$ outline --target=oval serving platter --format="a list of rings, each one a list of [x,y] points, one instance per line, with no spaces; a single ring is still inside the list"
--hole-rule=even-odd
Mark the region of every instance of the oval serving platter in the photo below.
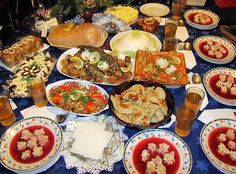
[[[168,14],[169,14],[170,10],[167,6],[159,3],[147,3],[145,4],[140,7],[140,11],[145,15],[155,17],[159,17],[164,16]]]
[[[63,80],[52,83],[46,86],[46,94],[48,99],[51,104],[57,108],[58,108],[66,112],[77,115],[84,116],[93,116],[98,114],[107,109],[108,109],[108,100],[109,96],[105,90],[99,86],[91,83],[87,81],[80,80],[66,79],[67,80]],[[80,86],[88,88],[89,87],[96,88],[97,92],[97,94],[102,95],[106,101],[103,101],[107,103],[105,107],[98,111],[93,113],[87,113],[89,114],[83,113],[79,113],[68,110],[66,110],[58,106],[54,103],[53,102],[51,97],[50,96],[50,91],[55,89],[59,87],[60,86],[64,86],[66,84],[70,84],[68,83],[73,84],[80,85]],[[87,98],[85,102],[89,102],[90,100],[87,101]],[[72,91],[71,91],[71,94],[74,92]],[[72,96],[72,94],[71,96],[70,94],[70,99]],[[78,99],[74,99],[75,101]],[[64,100],[66,100],[65,97]],[[66,97],[68,96],[63,96]],[[86,95],[85,98],[87,97]]]
[[[37,117],[33,117],[21,120],[12,125],[2,136],[0,140],[0,161],[2,165],[8,169],[17,173],[37,173],[45,170],[51,166],[57,161],[60,156],[60,151],[62,147],[63,136],[62,131],[60,127],[55,121],[48,118],[35,116]],[[54,143],[51,150],[49,152],[46,156],[41,159],[41,160],[30,163],[30,165],[27,163],[22,163],[18,161],[15,160],[12,156],[10,150],[10,145],[12,141],[17,134],[23,130],[33,126],[46,127],[53,135],[54,139]]]
[[[204,77],[203,78],[203,83],[209,95],[213,98],[220,103],[221,103],[225,105],[232,106],[236,106],[236,95],[234,95],[233,99],[232,97],[230,98],[224,97],[224,95],[221,95],[216,92],[216,80],[219,80],[219,75],[223,75],[230,76],[234,77],[234,84],[236,84],[236,70],[229,68],[220,67],[218,68],[214,68],[205,73]]]
[[[124,152],[123,163],[126,170],[128,174],[133,174],[138,172],[134,164],[133,157],[133,153],[137,145],[142,141],[149,138],[154,138],[163,139],[163,143],[167,141],[174,146],[177,150],[179,154],[180,158],[180,163],[179,167],[177,171],[178,174],[189,174],[191,170],[192,166],[192,156],[189,148],[185,142],[179,137],[172,133],[168,131],[160,129],[149,129],[140,132],[131,137],[128,141],[125,146]]]
[[[198,55],[204,60],[210,62],[210,63],[219,64],[224,64],[228,63],[232,61],[236,55],[236,51],[235,53],[236,48],[235,47],[231,42],[226,39],[216,36],[201,36],[194,40],[193,46]],[[219,43],[219,44],[227,49],[227,55],[224,57],[219,59],[210,57],[209,56],[204,54],[201,50],[200,47],[203,42],[207,42],[210,41],[215,43]]]
[[[207,10],[199,9],[191,9],[189,10],[188,10],[184,13],[184,17],[188,25],[189,25],[194,28],[201,30],[209,30],[213,29],[217,27],[220,19],[216,14],[211,11]],[[212,22],[212,23],[204,25],[202,24],[198,24],[190,20],[190,16],[194,14],[195,13],[202,13],[207,15],[211,18]]]
[[[166,87],[158,83],[156,83],[148,81],[127,81],[122,83],[114,89],[112,91],[110,95],[109,102],[109,107],[111,111],[111,112],[117,121],[126,126],[131,127],[137,129],[141,129],[141,130],[145,129],[154,128],[163,125],[167,124],[171,119],[171,116],[174,111],[175,105],[174,100],[172,95]],[[159,87],[163,89],[165,93],[166,97],[165,99],[168,108],[167,113],[164,117],[164,119],[156,123],[151,123],[148,125],[141,125],[129,123],[128,122],[123,120],[118,116],[115,108],[111,99],[111,97],[116,95],[117,93],[118,95],[135,85],[139,84],[142,85],[145,87]]]
[[[200,134],[200,144],[203,151],[206,156],[213,165],[219,170],[224,173],[226,173],[231,174],[236,173],[236,167],[234,166],[229,165],[220,160],[215,156],[210,148],[209,143],[209,137],[211,133],[214,129],[223,127],[232,128],[236,130],[236,120],[230,119],[217,119],[215,120],[210,122],[203,127]]]
[[[88,79],[83,79],[72,76],[62,71],[63,67],[62,60],[63,62],[66,58],[66,56],[70,55],[72,56],[76,54],[80,49],[81,48],[72,48],[66,51],[62,54],[60,56],[57,61],[57,62],[56,66],[58,71],[65,76],[69,77],[70,78],[82,80],[87,80],[94,83],[99,84],[105,85],[109,85],[113,86],[117,85],[123,81],[117,81],[116,83],[112,83],[105,79],[108,77],[104,76],[103,80],[105,81],[101,82],[91,81]],[[129,80],[133,79],[134,73],[135,63],[135,59],[131,58],[131,68],[128,72],[132,73],[132,74],[130,78],[125,80]],[[121,53],[115,53],[118,54],[118,59],[124,60],[125,59],[125,55]],[[106,53],[107,53],[111,52],[108,50],[103,51]]]

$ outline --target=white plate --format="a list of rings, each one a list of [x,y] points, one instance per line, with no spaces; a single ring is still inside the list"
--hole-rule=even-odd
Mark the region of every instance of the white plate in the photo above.
[[[140,11],[144,14],[148,16],[157,17],[159,17],[167,15],[170,11],[170,9],[166,6],[162,4],[158,3],[149,3],[145,4],[140,7]]]
[[[223,97],[219,95],[215,92],[214,91],[210,85],[210,81],[213,76],[220,74],[224,74],[232,76],[235,78],[236,78],[236,70],[228,68],[220,67],[218,68],[214,68],[205,73],[204,77],[203,78],[203,82],[206,89],[210,96],[220,103],[230,106],[236,106],[236,99],[228,99]]]
[[[226,39],[220,37],[214,36],[201,36],[194,40],[193,46],[198,55],[204,60],[210,62],[210,63],[219,64],[224,64],[228,63],[232,61],[236,55],[235,49],[236,50],[235,46],[229,41]],[[201,43],[206,41],[211,41],[219,43],[224,46],[227,50],[228,51],[228,55],[225,58],[219,59],[209,57],[201,52],[200,48],[199,48]]]
[[[200,30],[209,30],[213,29],[218,26],[218,25],[220,18],[214,13],[212,11],[200,9],[190,9],[192,10],[188,10],[184,13],[184,17],[188,25],[190,25],[190,26]],[[207,15],[212,18],[212,23],[208,25],[204,25],[195,23],[189,19],[190,15],[194,13],[202,13]]]
[[[58,58],[56,66],[58,71],[62,74],[66,76],[71,78],[78,79],[78,78],[71,76],[67,74],[62,71],[63,65],[62,67],[61,61],[66,58],[67,55],[75,55],[79,50],[79,48],[72,48],[66,51]],[[135,59],[133,58],[131,58],[131,61],[133,65],[132,66],[131,73],[132,71],[132,77],[130,79],[126,79],[126,80],[130,80],[133,79],[134,73],[135,63]],[[102,83],[91,81],[92,83],[105,85],[109,85],[114,86],[119,84],[120,82],[118,84],[116,83],[100,82]],[[119,53],[118,57],[123,60],[125,59],[125,55],[121,53]],[[109,50],[105,50],[106,53],[110,52]]]
[[[168,131],[160,129],[147,129],[149,130],[142,131],[136,134],[129,139],[125,146],[124,153],[123,163],[126,170],[128,174],[131,174],[138,173],[133,163],[133,152],[137,144],[138,144],[143,140],[148,138],[155,137],[167,140],[170,143],[178,150],[180,158],[180,165],[177,172],[179,174],[186,174],[190,173],[192,166],[192,156],[190,150],[187,145],[181,138],[174,134]]]
[[[121,52],[127,55],[131,55],[135,56],[137,50],[143,50],[156,51],[160,51],[162,46],[161,41],[153,34],[139,30],[130,30],[132,31],[127,31],[116,34],[110,41],[110,45],[111,49],[116,51]]]
[[[236,129],[236,120],[230,119],[218,119],[211,122],[210,122],[203,127],[200,134],[200,141],[201,147],[203,151],[211,163],[219,170],[224,173],[233,174],[233,173],[235,174],[236,172],[236,168],[235,166],[231,166],[222,162],[216,157],[215,156],[210,149],[208,142],[208,139],[211,132],[216,128],[223,127],[227,127]]]
[[[107,109],[108,109],[108,101],[107,102],[106,108],[105,106],[102,110],[101,110],[95,113],[87,114],[77,113],[65,110],[59,107],[52,102],[49,95],[50,90],[54,88],[69,82],[74,82],[80,84],[82,86],[90,87],[91,86],[97,87],[98,91],[106,97],[107,99],[108,100],[109,96],[105,90],[99,86],[91,83],[87,81],[79,80],[65,79],[67,80],[63,80],[52,83],[46,86],[46,93],[48,100],[51,104],[57,108],[58,108],[66,112],[77,115],[84,116],[93,116],[98,114]]]
[[[59,157],[58,156],[59,153],[62,147],[62,143],[63,137],[62,131],[59,125],[54,121],[48,118],[42,117],[34,117],[32,118],[24,119],[17,122],[10,127],[3,135],[0,140],[0,161],[4,167],[17,173],[37,173],[37,171],[45,170],[55,163]],[[20,131],[26,128],[34,125],[41,126],[43,126],[49,129],[53,133],[54,139],[54,144],[51,151],[49,153],[46,157],[39,161],[33,163],[27,164],[21,163],[13,159],[10,153],[10,146],[9,146],[15,135]]]

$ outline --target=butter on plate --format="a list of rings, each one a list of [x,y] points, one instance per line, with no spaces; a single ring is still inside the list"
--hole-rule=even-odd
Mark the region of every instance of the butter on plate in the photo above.
[[[75,131],[73,132],[73,136],[75,139],[70,150],[70,152],[80,155],[85,156],[83,157],[95,159],[97,160],[102,159],[104,148],[106,148],[108,145],[113,134],[112,132],[106,131],[105,130],[105,124],[106,123],[81,121],[77,125]]]

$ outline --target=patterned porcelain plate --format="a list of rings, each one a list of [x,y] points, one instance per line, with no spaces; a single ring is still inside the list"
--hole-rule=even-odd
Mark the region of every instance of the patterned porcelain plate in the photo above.
[[[158,3],[147,3],[145,4],[140,7],[140,11],[144,14],[148,16],[157,17],[159,17],[167,15],[170,11],[170,9],[166,6],[162,4]]]
[[[188,24],[189,25],[194,28],[202,30],[208,30],[213,29],[218,26],[219,21],[220,19],[216,14],[211,11],[200,9],[190,9],[192,10],[188,10],[184,13],[184,17],[186,21]],[[199,13],[204,14],[210,17],[211,20],[212,21],[207,24],[199,24],[194,22],[193,20],[193,16],[196,14],[201,14]]]
[[[208,138],[209,140],[209,136],[213,130],[223,127],[231,128],[236,129],[236,120],[230,119],[217,119],[205,125],[202,129],[200,135],[200,141],[201,147],[203,151],[211,163],[218,169],[222,172],[225,173],[231,174],[236,173],[236,166],[232,166],[225,163],[218,159],[212,152],[210,148]]]
[[[224,64],[228,63],[232,61],[236,55],[235,49],[236,50],[235,46],[229,41],[226,39],[220,37],[214,36],[201,36],[194,40],[193,46],[195,50],[202,59],[211,63],[218,64]],[[218,59],[214,56],[211,56],[211,58],[208,54],[208,50],[205,50],[204,47],[208,43],[206,42],[210,41],[215,44],[220,44],[222,49],[224,49],[225,52],[226,50],[225,56],[223,53],[223,57]]]
[[[30,173],[32,172],[37,173],[37,171],[42,171],[51,166],[53,161],[55,163],[62,146],[62,140],[63,138],[62,131],[59,125],[54,121],[48,118],[42,117],[31,117],[33,118],[24,119],[17,122],[10,127],[3,135],[0,140],[0,161],[2,165],[8,169],[13,171],[17,173]],[[16,153],[13,149],[12,147],[14,143],[13,140],[15,140],[19,134],[18,133],[25,129],[30,129],[33,127],[42,127],[47,129],[51,131],[52,136],[48,136],[54,140],[51,140],[50,138],[50,142],[54,142],[53,144],[49,144],[52,146],[51,149],[46,156],[45,155],[42,159],[36,160],[33,162],[27,163],[19,161],[21,160],[16,160],[16,156],[15,158]],[[47,146],[48,150],[49,146]]]
[[[189,148],[185,142],[180,138],[174,134],[168,131],[160,129],[147,129],[149,130],[142,131],[136,134],[127,141],[124,151],[124,154],[123,163],[128,174],[135,174],[139,173],[134,163],[133,157],[135,149],[140,145],[140,141],[142,145],[145,140],[146,140],[150,138],[157,138],[161,141],[166,142],[168,142],[176,148],[178,152],[180,159],[180,163],[177,169],[177,173],[180,174],[186,174],[190,173],[192,166],[192,156]],[[134,157],[137,158],[137,156]]]
[[[216,87],[216,84],[219,79],[219,75],[223,75],[230,76],[234,77],[234,86],[236,83],[236,70],[228,68],[220,67],[218,68],[214,68],[205,73],[203,80],[204,85],[206,89],[210,96],[220,103],[230,106],[236,106],[236,95],[232,95],[229,93],[231,93],[229,89],[227,89],[227,93],[226,94],[222,93],[220,93],[221,89]]]

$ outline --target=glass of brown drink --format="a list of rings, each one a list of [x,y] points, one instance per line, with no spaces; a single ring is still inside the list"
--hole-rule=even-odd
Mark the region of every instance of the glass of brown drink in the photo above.
[[[177,29],[177,21],[170,19],[168,20],[166,20],[165,25],[165,30],[164,39],[171,38],[175,38],[176,31]]]
[[[188,136],[191,130],[193,122],[194,122],[196,115],[196,114],[195,110],[184,105],[182,105],[178,107],[176,117],[176,123],[175,130],[176,134],[182,137]]]
[[[45,85],[43,80],[41,79],[35,79],[33,80],[28,83],[28,87],[31,95],[33,99],[35,105],[39,107],[40,107],[44,106],[48,104],[48,101],[46,96]]]
[[[2,94],[1,96],[0,94],[0,123],[4,126],[9,126],[15,122],[16,118],[13,112],[9,99],[6,95]]]
[[[178,39],[172,38],[165,38],[163,42],[163,50],[166,51],[176,51],[178,41],[176,40]]]
[[[172,19],[177,20],[181,19],[182,9],[183,5],[180,0],[173,0],[172,3]]]
[[[187,89],[187,93],[185,97],[185,101],[184,103],[186,106],[191,108],[195,110],[197,115],[197,112],[198,114],[199,109],[201,106],[203,100],[205,96],[205,95],[204,91],[200,88],[196,87],[191,87]]]

